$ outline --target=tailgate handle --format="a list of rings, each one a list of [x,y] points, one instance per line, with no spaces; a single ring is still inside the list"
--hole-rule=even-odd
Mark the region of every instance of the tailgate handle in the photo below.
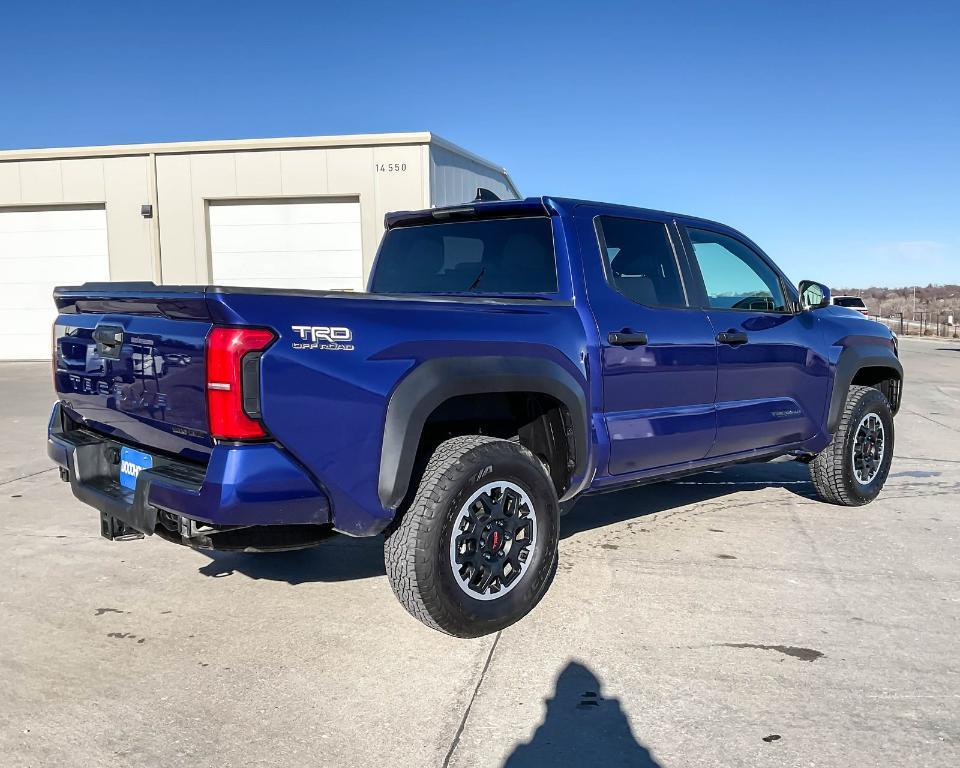
[[[96,349],[98,354],[103,357],[119,359],[123,338],[123,329],[118,326],[109,326],[101,325],[96,327],[93,333],[93,337],[96,342]]]

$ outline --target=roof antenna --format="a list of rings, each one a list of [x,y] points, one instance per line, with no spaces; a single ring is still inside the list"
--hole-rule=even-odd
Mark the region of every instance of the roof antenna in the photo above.
[[[485,202],[500,201],[500,198],[495,193],[488,189],[481,187],[477,188],[476,196],[473,202]]]

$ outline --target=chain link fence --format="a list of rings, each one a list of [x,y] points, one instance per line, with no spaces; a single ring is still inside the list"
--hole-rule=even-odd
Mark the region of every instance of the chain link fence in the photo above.
[[[888,326],[899,335],[913,335],[960,339],[960,308],[935,311],[921,311],[914,313],[894,312],[885,316],[878,314],[870,314],[871,318]]]

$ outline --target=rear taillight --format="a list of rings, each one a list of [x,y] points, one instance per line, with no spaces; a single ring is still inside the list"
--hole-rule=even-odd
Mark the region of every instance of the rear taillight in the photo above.
[[[259,328],[240,328],[214,327],[206,340],[206,382],[209,426],[211,435],[217,439],[237,440],[265,438],[266,432],[260,420],[259,367],[261,353],[276,338],[272,331]]]

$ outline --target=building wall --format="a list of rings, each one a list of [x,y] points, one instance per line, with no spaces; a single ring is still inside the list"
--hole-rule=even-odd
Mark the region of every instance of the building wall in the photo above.
[[[426,172],[426,145],[395,145],[391,146],[351,147],[158,155],[156,159],[163,283],[203,284],[210,281],[210,252],[207,209],[210,201],[231,200],[358,198],[360,202],[364,273],[369,273],[382,232],[384,215],[390,210],[429,207]]]
[[[154,242],[156,221],[141,217],[140,206],[151,201],[151,176],[148,156],[9,161],[0,161],[0,206],[7,208],[42,208],[82,204],[100,204],[106,207],[111,280],[159,280],[158,256]]]
[[[460,204],[474,200],[478,186],[487,188],[503,200],[520,197],[511,182],[504,172],[495,170],[462,153],[452,151],[444,146],[435,143],[430,146],[430,186],[431,194],[430,205],[437,207]]]
[[[360,201],[364,273],[369,274],[382,232],[386,212],[462,203],[473,199],[477,186],[485,186],[504,198],[519,196],[506,174],[472,155],[427,133],[352,136],[9,151],[0,152],[0,207],[54,207],[62,205],[100,204],[106,209],[111,280],[147,280],[169,284],[202,284],[210,281],[210,245],[207,208],[211,200],[258,200],[284,198],[354,198]],[[142,218],[140,209],[143,204],[153,204],[153,218]]]
[[[370,272],[383,231],[385,213],[472,201],[477,186],[487,187],[503,198],[519,196],[504,171],[429,133],[410,133],[0,151],[0,209],[6,234],[0,247],[20,253],[3,253],[9,266],[0,271],[0,288],[10,320],[3,327],[15,327],[14,340],[0,344],[0,360],[48,355],[46,340],[55,309],[49,297],[54,285],[104,279],[107,267],[112,281],[152,281],[159,284],[207,284],[212,281],[209,206],[216,201],[271,203],[290,199],[311,203],[267,216],[261,227],[279,227],[275,242],[285,245],[286,270],[272,271],[259,260],[274,258],[279,251],[243,250],[248,242],[273,243],[273,235],[238,222],[247,229],[218,252],[222,260],[230,252],[252,283],[282,280],[297,283],[316,266],[302,260],[327,252],[342,260],[313,271],[329,285],[360,286]],[[70,216],[57,209],[74,206],[97,208],[97,253],[82,252],[87,246],[63,227]],[[351,203],[348,235],[326,218],[337,216],[335,208],[315,205],[327,199]],[[318,226],[304,235],[303,222],[291,225],[284,218],[295,211],[310,211]],[[359,205],[359,248],[364,279],[358,279],[356,201]],[[152,217],[140,214],[143,205],[152,205]]]

